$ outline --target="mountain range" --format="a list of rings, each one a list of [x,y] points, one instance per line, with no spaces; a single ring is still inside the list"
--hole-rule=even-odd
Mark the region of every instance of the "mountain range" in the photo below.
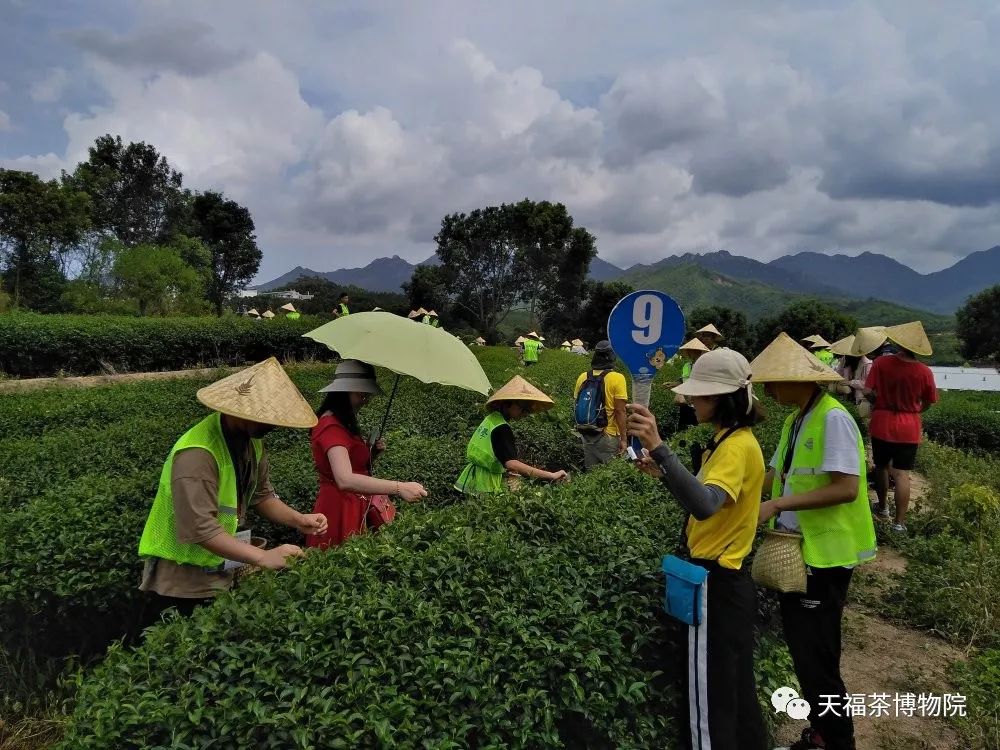
[[[752,318],[775,311],[795,297],[804,295],[841,300],[884,300],[901,306],[950,315],[971,295],[1000,282],[1000,245],[971,254],[946,269],[924,275],[885,255],[868,252],[852,256],[805,252],[781,257],[766,263],[725,251],[667,257],[653,264],[636,264],[624,270],[598,257],[591,262],[590,277],[600,281],[621,280],[635,287],[659,288],[676,295],[682,305],[722,304],[742,310]],[[302,276],[319,276],[337,284],[384,292],[399,292],[401,284],[409,280],[416,266],[397,256],[376,259],[364,267],[321,272],[299,266],[273,280],[253,287],[260,290],[271,290],[292,284]],[[437,263],[434,256],[417,265]]]

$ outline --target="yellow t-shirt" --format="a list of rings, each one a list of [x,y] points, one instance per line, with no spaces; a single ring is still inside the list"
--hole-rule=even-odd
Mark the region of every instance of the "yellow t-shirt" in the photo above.
[[[616,399],[627,400],[627,385],[624,375],[615,371],[610,371],[604,379],[604,390],[605,410],[608,421],[604,434],[617,437],[619,433],[618,427],[614,420],[614,408]],[[578,395],[590,371],[588,370],[580,375],[577,380],[574,391],[574,401]],[[605,370],[595,370],[596,374],[600,375]]]
[[[765,472],[765,464],[759,443],[750,428],[740,428],[729,436],[706,460],[699,477],[704,484],[716,485],[729,495],[721,509],[708,519],[701,521],[691,518],[687,526],[688,544],[693,558],[717,560],[722,567],[738,570],[751,549],[757,526],[762,488]],[[714,438],[718,439],[724,433],[719,431]]]

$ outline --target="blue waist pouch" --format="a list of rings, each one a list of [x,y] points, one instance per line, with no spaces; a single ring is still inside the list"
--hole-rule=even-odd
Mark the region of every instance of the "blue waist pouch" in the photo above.
[[[700,625],[702,597],[704,592],[704,584],[708,575],[708,570],[673,555],[663,557],[662,568],[666,579],[665,610],[668,614],[691,626]]]

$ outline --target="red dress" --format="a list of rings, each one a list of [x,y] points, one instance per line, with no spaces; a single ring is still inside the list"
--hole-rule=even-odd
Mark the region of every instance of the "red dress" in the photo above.
[[[319,477],[319,492],[314,507],[314,513],[321,513],[327,517],[328,529],[325,535],[307,535],[307,545],[321,548],[341,544],[347,537],[361,532],[364,526],[364,511],[367,505],[357,494],[341,490],[335,482],[327,453],[330,448],[337,446],[347,448],[353,473],[369,476],[370,450],[361,437],[352,433],[331,415],[323,415],[311,432],[311,445],[314,461]]]

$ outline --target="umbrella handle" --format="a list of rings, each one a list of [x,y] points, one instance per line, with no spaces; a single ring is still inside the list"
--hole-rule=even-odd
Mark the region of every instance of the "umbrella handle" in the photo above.
[[[400,377],[399,374],[395,374],[393,385],[391,392],[389,401],[382,419],[380,428],[377,434],[379,438],[383,437],[391,409],[397,390]],[[371,457],[370,464],[374,464],[374,456]],[[370,449],[374,447],[374,440],[370,446]]]

